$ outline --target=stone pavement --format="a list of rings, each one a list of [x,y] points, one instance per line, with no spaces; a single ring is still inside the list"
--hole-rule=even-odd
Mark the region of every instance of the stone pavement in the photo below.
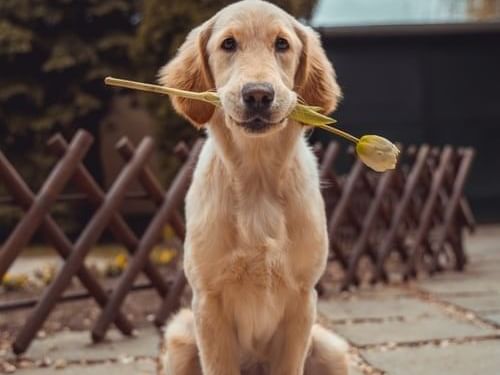
[[[480,227],[475,236],[467,240],[467,249],[471,260],[465,273],[447,273],[405,285],[372,288],[343,296],[336,295],[327,300],[321,300],[319,306],[320,320],[345,338],[350,343],[351,375],[374,374],[403,375],[500,375],[500,227]],[[9,353],[0,354],[4,372],[13,371],[20,375],[72,374],[77,375],[91,374],[96,375],[147,375],[156,373],[156,358],[159,346],[159,332],[151,327],[146,327],[139,332],[136,338],[124,338],[114,331],[107,343],[91,346],[88,332],[64,332],[36,340],[24,357],[15,361]]]
[[[89,332],[83,332],[65,331],[36,340],[25,354],[14,362],[12,355],[8,354],[7,358],[11,361],[3,363],[3,373],[13,373],[20,375],[49,375],[53,374],[82,375],[90,374],[97,375],[156,375],[156,358],[159,350],[160,336],[159,331],[151,326],[139,330],[135,337],[126,338],[116,331],[111,331],[106,342],[98,344],[91,344]]]
[[[348,340],[351,345],[352,374],[425,375],[500,375],[500,227],[484,226],[472,237],[467,239],[467,250],[471,260],[465,273],[451,272],[413,282],[407,286],[394,286],[360,291],[342,298],[333,298],[320,302],[319,309],[322,321]]]

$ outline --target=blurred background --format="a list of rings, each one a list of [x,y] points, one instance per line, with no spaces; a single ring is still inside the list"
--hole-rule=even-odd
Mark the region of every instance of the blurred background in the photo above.
[[[69,137],[80,127],[89,130],[97,139],[86,162],[93,174],[104,187],[108,187],[122,166],[112,145],[124,134],[137,141],[147,134],[154,134],[157,144],[155,169],[167,185],[178,165],[171,148],[180,140],[193,141],[199,134],[172,112],[168,98],[113,89],[103,86],[103,77],[109,75],[154,83],[158,68],[172,57],[188,31],[231,2],[226,0],[52,0],[0,0],[0,147],[36,192],[54,162],[45,149],[45,143],[52,133],[61,132]],[[279,0],[274,2],[319,31],[325,48],[336,69],[345,96],[335,116],[339,121],[339,126],[357,135],[376,133],[406,144],[421,143],[473,146],[477,149],[477,157],[466,189],[478,221],[500,221],[500,93],[500,0]],[[69,232],[78,233],[86,209],[65,203],[57,205],[54,214]],[[11,205],[0,205],[0,237],[4,237],[23,213]],[[130,205],[125,209],[131,218],[139,218],[153,206]],[[327,134],[316,132],[311,139],[327,141]],[[0,180],[0,196],[6,193]]]

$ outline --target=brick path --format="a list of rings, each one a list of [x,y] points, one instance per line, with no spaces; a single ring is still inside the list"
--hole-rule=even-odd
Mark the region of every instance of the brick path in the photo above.
[[[406,286],[395,286],[359,291],[352,295],[322,300],[319,307],[321,321],[346,338],[352,345],[351,353],[352,375],[371,374],[408,375],[500,375],[500,226],[480,227],[475,236],[468,240],[467,247],[471,261],[465,273],[447,273]],[[155,329],[149,327],[140,331],[137,338],[127,340],[114,332],[110,342],[92,346],[87,332],[64,332],[36,341],[22,360],[16,362],[17,369],[11,368],[16,374],[25,375],[67,374],[142,375],[155,374],[159,335]],[[4,365],[11,354],[2,353],[0,363],[4,357]]]

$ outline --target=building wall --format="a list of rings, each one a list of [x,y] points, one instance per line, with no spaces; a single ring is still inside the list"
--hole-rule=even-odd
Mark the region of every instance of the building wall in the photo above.
[[[434,145],[452,144],[476,147],[477,154],[467,187],[467,192],[476,215],[482,221],[500,221],[500,30],[485,31],[440,29],[423,32],[417,28],[412,31],[408,28],[401,30],[386,28],[373,32],[368,27],[365,31],[334,29],[322,30],[323,42],[329,56],[335,65],[339,81],[344,93],[344,98],[335,116],[339,122],[339,126],[359,135],[370,133],[382,134],[393,140],[405,143],[428,143]],[[327,135],[316,133],[315,137],[326,139]]]

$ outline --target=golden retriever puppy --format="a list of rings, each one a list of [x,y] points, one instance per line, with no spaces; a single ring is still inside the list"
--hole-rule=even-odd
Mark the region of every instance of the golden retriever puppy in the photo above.
[[[322,107],[325,113],[334,110],[340,93],[333,69],[322,48],[317,34],[274,5],[258,0],[246,0],[228,6],[190,33],[175,58],[160,70],[160,82],[167,86],[194,91],[218,90],[223,109],[192,100],[172,98],[176,110],[197,126],[206,128],[208,138],[201,153],[186,200],[187,230],[184,259],[185,272],[193,291],[192,310],[183,310],[171,320],[166,330],[166,354],[162,364],[167,375],[228,375],[247,374],[300,375],[304,374],[347,375],[345,343],[332,333],[315,324],[317,296],[314,287],[326,267],[328,246],[324,203],[321,195],[316,160],[306,142],[303,126],[287,118],[298,101],[297,94],[308,104]]]

